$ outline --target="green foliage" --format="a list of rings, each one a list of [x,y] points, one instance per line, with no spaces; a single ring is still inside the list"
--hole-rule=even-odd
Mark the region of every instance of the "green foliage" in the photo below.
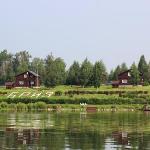
[[[111,79],[116,80],[118,80],[118,76],[121,72],[121,69],[119,65],[118,65],[114,71],[113,78]]]
[[[145,56],[143,54],[140,58],[138,66],[138,70],[142,73],[144,73],[145,69],[146,69],[147,63],[145,59]]]
[[[27,110],[27,105],[21,102],[19,102],[18,104],[17,102],[17,107],[16,107],[18,111]]]
[[[131,67],[131,74],[130,72],[131,76],[130,83],[134,85],[138,85],[139,84],[141,79],[140,78],[140,73],[138,69],[135,64],[134,62]]]
[[[62,96],[63,92],[62,94],[62,91],[55,91],[55,96]]]
[[[8,105],[8,103],[6,102],[1,102],[0,104],[0,108],[3,109],[7,109]]]
[[[0,52],[0,85],[3,85],[6,81],[10,81],[14,79],[14,75],[13,64],[13,58],[12,54],[8,53],[7,50],[4,50]]]
[[[148,70],[148,65],[145,59],[145,57],[143,54],[140,58],[139,64],[138,65],[138,69],[139,71],[142,75],[144,82],[148,83],[149,81],[149,75],[150,77]]]
[[[150,97],[147,91],[104,91],[68,91],[65,96],[57,97],[59,96],[53,96],[49,98],[39,97],[41,98],[16,98],[10,99],[8,98],[4,99],[0,99],[1,102],[5,102],[9,104],[17,104],[17,110],[24,110],[28,109],[29,110],[36,109],[38,110],[43,109],[47,109],[49,104],[77,104],[84,103],[96,105],[121,104],[145,104],[145,102],[146,102],[150,103]],[[72,97],[69,96],[72,95]]]
[[[115,71],[111,70],[108,77],[108,81],[110,82],[114,80],[114,72]]]
[[[30,110],[35,110],[35,104],[33,103],[28,103],[27,105],[27,109]]]
[[[110,91],[106,90],[108,91],[84,91],[86,90],[83,91],[79,90],[81,91],[75,90],[68,90],[70,91],[66,91],[65,94],[66,95],[72,95],[70,94],[77,95],[81,95],[85,94],[85,95],[89,94],[93,94],[94,96],[94,94],[109,95],[117,95],[121,96],[123,94],[127,93],[136,95],[139,94],[148,94],[148,91],[139,91],[141,90],[137,91],[122,91],[124,90],[120,91],[122,90],[117,91],[119,90],[114,91],[116,90]]]
[[[0,95],[6,95],[8,93],[5,91],[0,91]]]
[[[28,51],[19,51],[21,52],[16,53],[14,59],[14,69],[16,74],[17,74],[27,71],[29,69],[30,61],[31,56]]]
[[[45,73],[45,63],[43,59],[38,58],[34,58],[31,63],[30,70],[31,70],[38,73],[40,75],[40,79],[42,84],[44,83]]]
[[[48,55],[46,59],[46,70],[45,85],[48,87],[53,87],[57,85],[61,85],[65,83],[65,78],[66,76],[65,72],[65,68],[66,66],[64,62],[61,58],[57,58],[55,59],[52,55]]]
[[[36,102],[35,104],[35,108],[38,110],[43,110],[47,108],[46,103],[44,102],[38,101],[40,102]]]
[[[9,104],[8,105],[8,109],[11,110],[17,110],[17,105],[13,103]]]
[[[107,76],[106,68],[103,62],[101,61],[97,61],[99,62],[96,62],[93,68],[92,77],[92,82],[95,88],[99,88],[101,84],[106,82]]]
[[[91,79],[92,75],[93,66],[90,61],[86,58],[83,62],[81,66],[80,73],[80,82],[83,87],[90,85],[92,83]]]
[[[69,69],[67,75],[67,80],[66,81],[68,85],[79,85],[80,83],[80,66],[78,62],[76,61],[74,61],[74,62]]]
[[[18,52],[15,54],[8,53],[7,49],[2,51],[0,53],[0,85],[4,85],[6,81],[14,81],[15,75],[19,73],[21,73],[28,70],[29,69],[33,71],[38,73],[43,84],[47,87],[54,87],[58,85],[65,85],[63,84],[72,85],[76,85],[80,86],[81,85],[82,87],[94,85],[94,87],[98,88],[101,84],[106,83],[107,79],[107,74],[106,70],[107,70],[103,62],[101,61],[97,61],[93,68],[93,64],[86,58],[82,63],[80,67],[80,64],[76,61],[74,61],[70,68],[66,70],[65,71],[66,65],[63,59],[59,58],[55,58],[51,55],[47,55],[46,59],[37,58],[31,59],[32,58],[28,51],[22,51]],[[140,74],[144,80],[144,85],[149,85],[150,83],[150,63],[148,64],[145,59],[144,55],[142,55],[138,64],[138,69],[140,73]],[[126,63],[122,63],[122,64],[117,66],[115,69],[111,70],[110,75],[109,73],[108,81],[118,80],[118,74],[128,69]],[[139,81],[138,77],[136,75],[135,69],[132,73],[133,77],[131,81],[135,86]],[[135,79],[134,78],[133,80],[134,76],[136,76]]]
[[[122,64],[117,66],[115,69],[116,70],[111,70],[110,74],[109,75],[109,81],[113,81],[114,79],[114,81],[117,80],[118,80],[118,75],[123,72],[127,70],[128,70],[128,68],[125,62],[123,63]]]
[[[121,65],[120,70],[120,72],[124,72],[124,71],[128,70],[128,68],[125,62],[124,61]]]

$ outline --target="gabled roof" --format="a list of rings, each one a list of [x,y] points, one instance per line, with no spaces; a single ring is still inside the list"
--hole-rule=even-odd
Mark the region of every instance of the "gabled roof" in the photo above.
[[[38,74],[32,71],[27,71],[29,72],[35,76],[40,76]]]
[[[36,73],[32,71],[28,70],[29,71],[26,71],[15,76],[18,76],[24,74],[28,72],[36,77],[38,77],[40,76]]]
[[[129,69],[125,71],[120,73],[120,74],[117,75],[119,76],[123,74],[131,71],[131,69]]]

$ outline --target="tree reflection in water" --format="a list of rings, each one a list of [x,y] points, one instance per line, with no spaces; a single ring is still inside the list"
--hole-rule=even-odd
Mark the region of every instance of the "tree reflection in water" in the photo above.
[[[18,149],[34,149],[45,150],[52,149],[50,150],[73,149],[80,149],[84,150],[93,149],[128,149],[145,149],[150,147],[150,114],[145,114],[141,112],[117,112],[113,113],[109,112],[93,113],[64,112],[54,113],[55,112],[33,113],[8,113],[1,112],[0,123],[0,149],[11,149],[9,148]]]

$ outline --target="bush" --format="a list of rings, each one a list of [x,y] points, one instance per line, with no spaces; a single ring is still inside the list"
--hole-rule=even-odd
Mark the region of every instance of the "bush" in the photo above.
[[[27,110],[27,108],[26,104],[19,102],[17,105],[17,110],[20,110],[18,111],[23,110]]]
[[[12,103],[10,104],[8,104],[8,108],[12,110],[16,110],[17,108],[16,104]]]
[[[44,102],[39,102],[35,103],[35,108],[38,110],[43,110],[47,108],[46,103]]]
[[[119,104],[144,104],[145,102],[150,103],[150,95],[138,94],[128,93],[126,94],[122,94],[121,98],[116,95],[107,95],[109,96],[102,95],[99,97],[91,97],[85,96],[87,97],[81,96],[82,97],[77,96],[71,97],[53,97],[53,96],[49,98],[42,97],[40,98],[18,98],[10,99],[8,98],[4,99],[0,99],[1,102],[5,102],[9,104],[13,103],[16,104],[21,103],[28,104],[27,107],[29,110],[32,109],[46,109],[44,108],[48,105],[45,104],[78,104],[82,103],[93,104],[105,105],[108,104],[112,105]]]
[[[28,103],[27,105],[27,109],[30,110],[34,110],[35,108],[35,107],[34,103]]]
[[[55,94],[55,96],[62,96],[63,92],[62,94],[62,91],[56,91]]]
[[[7,93],[8,92],[4,92],[0,91],[0,95],[6,95]]]
[[[1,102],[0,104],[0,108],[3,109],[7,109],[8,105],[8,103],[6,102]]]
[[[149,84],[149,82],[145,81],[143,85],[144,86],[148,86]]]
[[[127,93],[134,94],[139,94],[148,93],[148,91],[82,91],[76,90],[78,91],[72,90],[68,90],[70,91],[66,91],[65,94],[66,95],[75,95],[76,94],[77,95],[82,94],[80,95],[87,94],[95,94],[110,95],[119,95],[120,96]]]

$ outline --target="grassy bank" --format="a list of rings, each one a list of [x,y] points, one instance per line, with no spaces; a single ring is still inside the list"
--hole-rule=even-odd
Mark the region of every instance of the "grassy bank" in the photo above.
[[[110,109],[115,107],[116,109],[129,108],[140,109],[142,108],[144,104],[150,104],[150,86],[142,87],[129,87],[117,88],[113,88],[110,86],[101,86],[98,90],[93,87],[84,88],[75,86],[58,86],[54,88],[48,88],[42,87],[39,89],[28,89],[30,88],[19,89],[15,88],[15,89],[8,90],[4,88],[0,88],[0,105],[2,104],[5,106],[4,104],[9,105],[5,108],[13,108],[18,109],[16,108],[28,110],[32,104],[34,110],[43,109],[45,110],[49,108],[53,109],[53,105],[55,107],[61,105],[62,108],[74,108],[81,109],[80,103],[81,104],[85,103],[88,105],[97,105],[95,106],[99,109],[107,108]],[[3,106],[2,109],[4,108]]]
[[[20,103],[15,104],[11,103],[12,104],[9,104],[5,102],[1,102],[0,105],[0,111],[69,111],[81,111],[86,112],[87,107],[89,107],[89,105],[88,105],[84,106],[72,104],[47,104],[43,102],[29,103],[27,104],[19,102]],[[90,105],[91,106],[96,108],[96,111],[133,111],[142,110],[143,106],[144,105],[134,104],[132,105]]]

